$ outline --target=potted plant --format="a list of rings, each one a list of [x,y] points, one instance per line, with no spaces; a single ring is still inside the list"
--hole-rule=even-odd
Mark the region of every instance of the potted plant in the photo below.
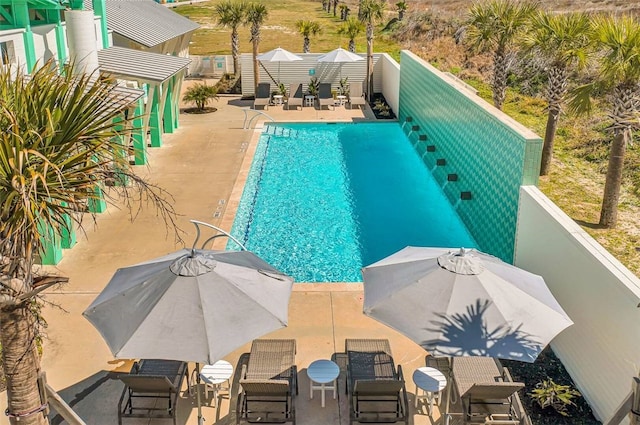
[[[278,93],[276,93],[286,97],[287,93],[286,85],[284,83],[280,82],[278,85]]]
[[[348,77],[344,77],[346,78],[340,80],[339,85],[339,94],[343,96],[348,96],[349,94],[349,90]]]
[[[319,88],[319,81],[317,77],[312,77],[309,83],[308,90],[309,94],[313,96],[317,96]]]

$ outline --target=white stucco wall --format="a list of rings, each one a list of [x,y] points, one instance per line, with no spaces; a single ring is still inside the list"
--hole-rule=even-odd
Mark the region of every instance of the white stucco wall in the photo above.
[[[24,44],[24,29],[13,29],[9,30],[0,31],[0,42],[12,42],[14,49],[16,65],[22,66],[26,66],[26,56]]]
[[[44,25],[32,26],[32,30],[35,50],[36,60],[40,66],[50,59],[57,60],[58,48],[56,40],[55,30],[56,24],[48,24]]]
[[[633,377],[638,375],[640,361],[640,280],[617,260],[535,187],[525,186],[521,188],[516,240],[515,264],[527,270],[542,275],[556,298],[575,323],[553,340],[552,346],[573,378],[577,386],[592,407],[597,418],[602,421],[608,420],[630,392]]]
[[[400,65],[389,55],[383,52],[380,62],[381,68],[382,93],[387,103],[392,109],[397,116],[399,109],[399,93],[400,71]]]

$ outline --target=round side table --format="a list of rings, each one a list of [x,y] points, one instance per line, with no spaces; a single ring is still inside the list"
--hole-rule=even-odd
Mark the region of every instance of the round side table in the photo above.
[[[441,391],[447,386],[447,380],[443,373],[437,369],[430,367],[419,367],[413,374],[413,380],[416,386],[415,397],[415,406],[417,409],[419,399],[425,399],[429,402],[428,407],[429,416],[431,416],[433,412],[433,407],[434,399],[437,399],[438,403],[440,402],[440,397]],[[418,390],[422,390],[425,394],[419,395]]]
[[[316,360],[309,365],[307,372],[310,382],[310,398],[313,399],[313,390],[321,390],[321,406],[325,408],[325,390],[333,390],[333,398],[336,399],[337,393],[337,378],[340,372],[338,365],[332,361],[328,360]]]
[[[213,393],[214,407],[218,408],[218,394],[220,390],[226,390],[230,395],[230,379],[233,373],[233,366],[228,362],[224,360],[220,360],[212,365],[206,365],[201,369],[200,374],[201,379],[205,382],[205,397],[208,398],[208,387],[211,386]],[[226,382],[226,388],[221,387]]]

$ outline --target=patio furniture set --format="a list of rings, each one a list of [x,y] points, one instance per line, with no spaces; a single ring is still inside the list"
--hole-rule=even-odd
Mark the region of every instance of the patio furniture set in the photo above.
[[[465,424],[517,425],[526,423],[517,392],[524,384],[511,382],[509,373],[494,359],[482,357],[463,357],[454,359],[452,368],[449,359],[427,356],[426,367],[418,368],[412,377],[416,386],[415,408],[421,399],[429,402],[427,413],[432,418],[434,400],[440,404],[442,391],[448,388],[448,379],[453,381],[453,386],[461,400],[463,411],[455,414],[463,416]],[[292,339],[255,339],[252,344],[248,360],[241,366],[235,407],[236,423],[296,423],[295,399],[299,392],[296,361],[296,341]],[[410,417],[408,398],[402,367],[394,363],[389,341],[385,339],[347,339],[345,343],[346,379],[345,391],[349,400],[350,423],[408,423]],[[125,385],[118,406],[118,420],[121,425],[123,418],[171,418],[176,425],[176,405],[185,375],[189,391],[194,380],[188,378],[186,362],[163,360],[142,360],[134,364],[130,373],[117,376]],[[310,399],[318,389],[321,393],[321,405],[325,408],[325,391],[330,390],[336,399],[340,369],[332,360],[317,360],[310,364],[307,370],[310,383]],[[226,391],[230,399],[232,394],[230,381],[234,366],[223,360],[201,369],[199,373],[205,384],[205,393],[208,398],[208,387],[212,387],[214,407],[218,407],[219,391]]]
[[[329,83],[320,83],[318,87],[318,91],[317,95],[304,92],[302,83],[289,84],[287,94],[278,94],[272,95],[270,83],[259,83],[257,88],[253,105],[253,109],[260,107],[267,109],[270,105],[283,106],[286,104],[286,109],[289,110],[293,107],[311,107],[317,105],[321,109],[325,106],[335,108],[336,104],[339,106],[345,106],[348,104],[351,110],[354,106],[363,107],[367,104],[363,95],[362,84],[354,84],[350,89],[348,95],[338,95],[334,97]]]

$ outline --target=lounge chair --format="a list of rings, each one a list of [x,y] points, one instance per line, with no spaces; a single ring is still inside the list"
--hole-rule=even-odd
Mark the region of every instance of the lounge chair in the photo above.
[[[318,91],[318,100],[320,110],[324,106],[328,106],[326,107],[332,106],[335,110],[335,101],[331,92],[331,85],[328,83],[320,83]]]
[[[257,109],[258,106],[262,106],[265,109],[267,109],[271,99],[271,91],[269,83],[259,83],[256,91],[253,105],[253,109]]]
[[[408,423],[408,400],[401,366],[395,367],[388,340],[382,339],[346,339],[345,349],[347,356],[347,392],[350,402],[350,422],[371,423],[390,423],[401,422]]]
[[[289,110],[293,106],[298,107],[299,105],[302,110],[303,104],[304,94],[301,83],[293,84],[289,85],[289,95],[287,103],[287,109]]]
[[[122,425],[122,418],[172,418],[174,425],[176,424],[176,413],[177,401],[187,369],[187,363],[178,361],[162,360],[150,360],[146,359],[134,364],[131,373],[117,376],[125,385],[118,404],[118,424]],[[160,404],[156,400],[161,400]]]
[[[247,365],[243,365],[240,380],[240,392],[238,396],[236,411],[236,423],[240,424],[243,420],[250,423],[258,422],[263,423],[283,423],[290,422],[295,425],[295,396],[298,392],[297,377],[297,369],[295,363],[295,340],[265,339],[258,339],[253,341],[251,351]]]
[[[496,382],[490,383],[474,384],[461,398],[465,412],[465,419],[466,423],[484,423],[489,420],[492,421],[501,421],[505,423],[512,421],[516,424],[520,422],[514,409],[514,394],[519,390],[524,388],[524,384],[517,382]]]
[[[453,360],[453,374],[457,391],[461,398],[464,412],[465,423],[486,423],[500,425],[527,423],[522,420],[526,415],[516,391],[524,387],[523,383],[513,382],[508,369],[502,367],[498,360],[486,357],[458,357]]]
[[[366,105],[366,101],[363,95],[362,83],[357,83],[350,86],[349,97],[348,101],[350,110],[351,108],[352,110],[354,105],[358,106],[362,106]]]

